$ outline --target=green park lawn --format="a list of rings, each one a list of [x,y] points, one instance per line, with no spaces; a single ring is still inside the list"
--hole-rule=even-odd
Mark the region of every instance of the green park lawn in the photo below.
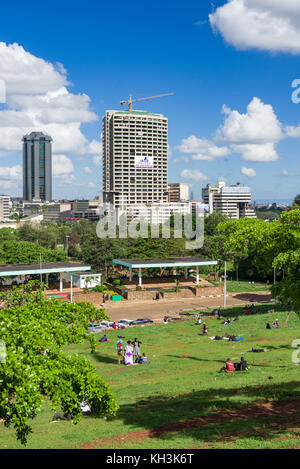
[[[166,449],[229,448],[300,448],[300,367],[292,362],[292,341],[300,338],[300,318],[292,312],[285,330],[282,326],[288,313],[276,307],[276,313],[241,317],[242,307],[227,308],[226,316],[239,316],[239,320],[226,327],[217,318],[207,318],[208,335],[222,335],[226,333],[245,336],[241,342],[215,341],[201,335],[202,327],[194,324],[195,320],[178,321],[167,324],[131,328],[121,331],[106,333],[111,342],[99,344],[95,355],[90,354],[88,343],[67,347],[66,351],[80,354],[88,357],[113,390],[120,408],[116,417],[105,419],[84,417],[78,425],[62,421],[50,423],[53,412],[45,405],[38,417],[32,421],[33,434],[28,439],[28,448],[79,448],[86,444],[96,448],[145,448]],[[116,349],[117,335],[123,335],[127,341],[137,337],[142,342],[141,351],[147,353],[150,364],[127,367],[117,364]],[[243,354],[250,368],[247,372],[217,373],[228,357],[237,362]],[[0,448],[21,448],[20,444],[16,441],[13,429],[7,429],[0,423]],[[280,329],[266,330],[266,321],[272,322],[278,318],[280,323]],[[266,353],[250,353],[252,347],[268,349]],[[279,405],[288,410],[277,413],[271,410]],[[275,305],[264,305],[259,308],[265,312]],[[156,427],[169,424],[165,431]],[[180,427],[177,422],[183,420],[188,421]],[[259,416],[254,412],[261,410]],[[286,408],[286,401],[291,401]]]
[[[262,291],[266,291],[270,290],[270,285],[269,285],[265,283],[257,282],[249,284],[249,281],[234,281],[228,280],[227,283],[227,292],[230,293],[251,292]],[[218,284],[223,286],[223,281]]]

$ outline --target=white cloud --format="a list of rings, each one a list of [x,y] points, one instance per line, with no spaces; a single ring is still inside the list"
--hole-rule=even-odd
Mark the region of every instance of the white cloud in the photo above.
[[[96,184],[93,182],[89,182],[88,185],[89,188],[96,188]]]
[[[284,169],[280,171],[280,174],[283,176],[287,176],[288,175],[288,171],[285,169]]]
[[[224,5],[217,8],[213,13],[209,15],[210,24],[215,32],[220,32],[227,43],[234,46],[239,49],[249,49],[253,48],[273,52],[282,52],[294,54],[300,54],[300,5],[299,0],[257,0],[229,0]]]
[[[193,135],[185,139],[183,139],[180,145],[175,148],[182,153],[189,154],[195,154],[191,157],[195,160],[200,160],[213,161],[215,158],[227,156],[230,152],[228,148],[224,146],[220,147],[216,146],[216,144],[209,140],[205,139],[200,139]]]
[[[255,177],[256,175],[256,171],[254,169],[245,167],[244,165],[241,169],[241,173],[244,175],[248,176],[249,177]]]
[[[54,179],[55,178],[60,179],[66,184],[70,184],[74,182],[75,181],[74,168],[73,164],[70,158],[69,159],[66,155],[60,154],[57,155],[53,155],[52,166],[53,166],[52,170]]]
[[[83,170],[86,174],[92,174],[92,170],[88,167],[84,167]]]
[[[0,42],[0,80],[4,80],[6,84],[6,110],[0,111],[0,150],[11,151],[20,151],[22,147],[21,138],[32,131],[42,131],[50,135],[53,139],[53,152],[58,154],[67,153],[94,155],[98,154],[101,144],[95,140],[90,141],[82,134],[81,127],[82,123],[89,123],[98,119],[96,114],[90,110],[90,98],[84,94],[72,94],[67,90],[68,83],[65,70],[62,64],[54,65],[25,51],[23,47],[17,44],[8,45]]]
[[[208,178],[203,173],[196,169],[194,170],[188,170],[186,169],[181,172],[180,177],[185,180],[202,181],[206,181]]]
[[[99,156],[94,156],[93,160],[93,164],[96,166],[100,166],[101,164],[101,157]]]
[[[223,126],[218,129],[218,137],[224,140],[230,147],[233,153],[240,153],[243,159],[247,161],[268,162],[276,161],[279,157],[276,151],[276,145],[284,136],[282,129],[282,125],[279,121],[271,105],[265,104],[258,98],[254,97],[247,107],[247,111],[244,115],[223,105],[223,110],[225,114],[225,121]]]
[[[219,127],[213,140],[209,140],[202,138],[198,138],[194,135],[182,140],[181,144],[175,148],[181,152],[187,154],[193,154],[192,158],[195,160],[201,160],[212,161],[217,158],[229,156],[229,154],[236,153],[240,154],[243,160],[257,162],[272,162],[278,160],[279,156],[276,150],[276,145],[284,138],[290,134],[290,136],[300,136],[300,125],[297,129],[291,127],[286,130],[278,119],[272,106],[268,104],[264,104],[259,98],[254,97],[247,107],[246,113],[241,113],[237,110],[232,110],[226,106],[223,106],[223,111],[225,115],[224,123]],[[219,147],[216,142],[224,144]]]
[[[19,164],[11,167],[0,167],[0,192],[2,192],[2,188],[4,190],[10,189],[17,186],[16,185],[22,180],[22,168]]]

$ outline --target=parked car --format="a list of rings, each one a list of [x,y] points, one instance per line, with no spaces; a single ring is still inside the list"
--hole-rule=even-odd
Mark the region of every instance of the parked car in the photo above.
[[[131,325],[133,325],[134,321],[127,319],[121,319],[120,321],[119,319],[118,326],[122,326],[127,327]]]
[[[104,320],[104,321],[101,322],[101,326],[106,327],[112,327],[114,323],[115,322],[109,321]]]
[[[136,320],[132,323],[135,325],[152,324],[154,323],[154,321],[148,318],[140,318]]]
[[[96,333],[97,333],[101,332],[105,330],[105,327],[104,327],[100,325],[94,325],[92,328],[91,325],[87,331],[87,334]]]

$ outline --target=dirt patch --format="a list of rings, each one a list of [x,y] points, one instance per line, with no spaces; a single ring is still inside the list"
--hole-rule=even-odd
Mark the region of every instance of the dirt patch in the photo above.
[[[278,342],[278,338],[276,339],[259,339],[255,341],[258,343],[267,343]]]
[[[149,438],[159,438],[169,433],[183,431],[187,429],[196,428],[204,425],[220,423],[231,420],[244,420],[277,415],[287,417],[295,417],[300,408],[300,400],[295,401],[287,401],[267,403],[263,403],[245,406],[236,409],[216,412],[204,417],[198,417],[179,421],[148,429],[130,432],[124,434],[120,434],[113,437],[101,439],[82,445],[81,449],[91,449],[112,443],[117,443],[121,445],[122,443],[142,441]]]

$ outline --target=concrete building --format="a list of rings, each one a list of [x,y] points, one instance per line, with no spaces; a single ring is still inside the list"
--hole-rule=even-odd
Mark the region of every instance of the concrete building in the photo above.
[[[188,201],[189,199],[189,185],[184,183],[169,183],[168,188],[168,201],[172,203],[172,202],[175,203],[183,201]]]
[[[199,216],[204,216],[206,206],[199,202],[195,203],[187,202],[169,203],[155,203],[147,205],[142,204],[140,205],[124,207],[116,210],[118,224],[122,215],[126,214],[128,222],[134,219],[142,218],[149,224],[163,224],[167,222],[172,215],[184,215],[197,214]]]
[[[0,221],[3,221],[1,222],[8,220],[10,215],[10,205],[11,201],[10,196],[6,196],[2,195],[1,197],[0,195]]]
[[[108,110],[103,118],[103,203],[110,203],[116,208],[139,203],[148,204],[160,202],[168,202],[168,119],[160,114],[154,114],[143,111],[120,111]]]
[[[251,190],[249,187],[245,187],[238,184],[227,187],[224,181],[217,182],[215,189],[208,184],[202,191],[203,203],[209,205],[209,212],[210,214],[214,212],[219,211],[231,218],[238,219],[246,217],[249,218],[256,218],[255,211],[250,207],[251,199]]]
[[[44,221],[49,223],[54,222],[59,222],[65,213],[71,210],[71,203],[63,202],[59,203],[50,204],[44,208]]]
[[[32,133],[23,137],[23,200],[28,201],[40,200],[43,201],[52,201],[52,138],[40,132],[32,132]]]
[[[191,213],[196,215],[201,214],[201,215],[208,214],[209,212],[209,205],[199,201],[191,200],[189,202],[191,206]]]

